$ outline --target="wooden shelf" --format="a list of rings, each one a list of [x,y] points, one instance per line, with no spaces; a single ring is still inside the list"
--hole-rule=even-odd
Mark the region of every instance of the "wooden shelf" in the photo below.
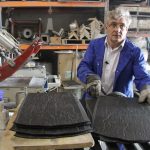
[[[41,1],[43,2],[37,1],[9,1],[5,2],[0,2],[0,7],[105,7],[106,3],[104,2],[95,2],[97,1],[93,2],[92,1],[86,2],[80,2],[82,1],[74,2],[47,2]]]
[[[3,8],[13,7],[22,8],[30,8],[34,7],[38,8],[45,7],[59,7],[76,8],[105,8],[107,6],[107,2],[93,1],[77,1],[73,0],[75,1],[54,2],[44,1],[8,1],[0,2],[0,7]],[[88,44],[70,44],[68,45],[43,45],[41,46],[41,50],[78,50],[86,50]],[[20,48],[23,50],[24,50],[30,45],[28,44],[21,44]]]
[[[88,44],[72,44],[68,45],[42,45],[40,50],[86,50],[88,46]],[[30,45],[28,44],[21,44],[20,48],[23,50],[28,49],[26,48]]]
[[[133,31],[129,31],[127,35],[129,36],[127,37],[150,37],[150,33],[143,33],[139,31],[140,32]]]

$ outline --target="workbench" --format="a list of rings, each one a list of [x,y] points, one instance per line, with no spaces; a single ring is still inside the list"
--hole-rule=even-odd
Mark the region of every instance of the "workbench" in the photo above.
[[[75,136],[67,137],[43,139],[32,139],[22,138],[14,136],[15,132],[14,132],[10,130],[17,115],[17,109],[16,109],[14,114],[10,119],[8,123],[7,127],[4,131],[0,131],[0,150],[48,150],[65,149],[69,149],[82,148],[91,147],[94,145],[94,141],[90,133]]]

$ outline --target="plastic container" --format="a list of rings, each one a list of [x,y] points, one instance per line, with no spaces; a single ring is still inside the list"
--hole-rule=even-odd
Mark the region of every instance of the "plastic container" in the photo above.
[[[4,100],[3,102],[4,91],[2,90],[0,90],[0,112],[1,114],[4,108]]]

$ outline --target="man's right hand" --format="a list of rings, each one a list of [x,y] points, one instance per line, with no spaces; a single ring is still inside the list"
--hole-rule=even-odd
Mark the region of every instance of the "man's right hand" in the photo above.
[[[87,83],[86,87],[87,91],[88,92],[90,96],[95,98],[101,95],[102,94],[101,91],[101,84],[100,77],[99,76],[95,74],[90,74],[92,75],[88,75],[87,78]]]

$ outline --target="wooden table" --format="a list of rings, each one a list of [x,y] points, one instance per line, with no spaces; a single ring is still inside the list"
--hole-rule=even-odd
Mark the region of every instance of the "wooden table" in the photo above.
[[[10,130],[16,117],[17,111],[17,109],[15,113],[8,123],[6,130],[0,132],[0,150],[50,150],[63,149],[67,149],[82,148],[91,147],[94,145],[94,141],[90,133],[76,136],[68,137],[56,138],[50,139],[31,139],[15,137],[14,134],[16,133]]]

